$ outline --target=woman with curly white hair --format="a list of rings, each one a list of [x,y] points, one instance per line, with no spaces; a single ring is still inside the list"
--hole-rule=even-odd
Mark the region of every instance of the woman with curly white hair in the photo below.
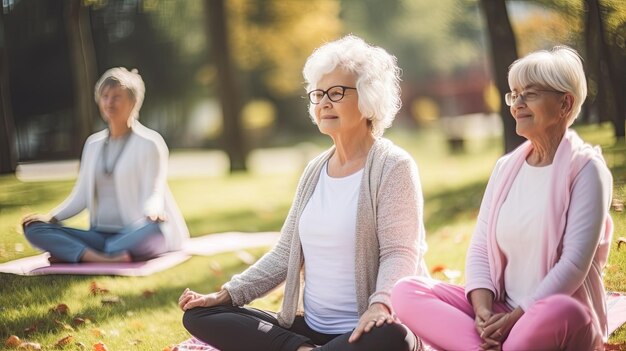
[[[351,35],[319,47],[307,60],[303,72],[307,85],[311,118],[321,131],[333,140],[334,146],[310,162],[301,178],[292,207],[281,231],[281,238],[272,250],[244,272],[233,277],[220,291],[204,295],[186,289],[178,301],[184,312],[183,324],[191,334],[221,350],[416,350],[421,344],[409,330],[395,320],[390,301],[390,290],[397,279],[414,274],[427,275],[423,256],[426,249],[423,222],[423,200],[417,167],[410,155],[380,136],[391,124],[400,106],[399,72],[395,58],[381,48],[368,45],[361,39]],[[243,306],[263,295],[285,282],[285,293],[281,311],[276,314]]]
[[[168,149],[162,137],[156,132],[145,127],[137,121],[144,98],[145,88],[143,80],[136,70],[130,71],[122,67],[108,69],[97,82],[94,95],[107,128],[90,136],[84,146],[78,178],[73,190],[67,199],[47,215],[29,215],[23,219],[24,233],[31,244],[50,253],[50,262],[125,262],[149,259],[165,252],[180,249],[183,242],[189,235],[185,222],[168,188],[166,180],[168,156]],[[75,216],[85,209],[89,210],[90,230],[82,230],[61,225],[61,221]]]

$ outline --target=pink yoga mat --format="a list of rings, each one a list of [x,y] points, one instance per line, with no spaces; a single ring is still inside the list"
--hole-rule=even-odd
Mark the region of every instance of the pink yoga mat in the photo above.
[[[272,246],[278,239],[280,233],[272,232],[251,233],[229,232],[202,236],[189,239],[183,246],[181,251],[168,253],[162,256],[143,262],[121,263],[113,263],[109,264],[101,263],[57,264],[50,265],[47,259],[50,255],[46,253],[40,255],[14,260],[0,265],[0,273],[8,273],[24,275],[67,274],[90,275],[113,275],[136,276],[146,276],[175,266],[185,261],[192,255],[213,255],[219,253],[244,249],[253,247]]]
[[[9,262],[0,265],[0,272],[11,273],[21,275],[71,274],[82,275],[113,275],[136,276],[146,276],[166,269],[174,266],[187,260],[190,256],[183,252],[171,252],[153,259],[141,262],[119,263],[82,263],[78,264],[66,263],[49,264],[48,260],[49,254],[46,253]]]

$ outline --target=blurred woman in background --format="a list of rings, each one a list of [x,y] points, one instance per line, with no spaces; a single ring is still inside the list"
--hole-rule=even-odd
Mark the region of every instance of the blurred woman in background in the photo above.
[[[30,215],[24,218],[23,227],[26,237],[31,244],[50,253],[50,262],[126,262],[149,259],[169,251],[178,250],[189,235],[185,222],[167,186],[168,149],[162,137],[156,132],[137,122],[145,91],[144,82],[136,70],[130,71],[122,67],[108,69],[95,85],[95,99],[107,128],[90,136],[86,141],[83,150],[78,178],[72,192],[67,199],[47,215]],[[63,226],[60,222],[78,214],[85,209],[89,211],[90,229],[82,230]]]

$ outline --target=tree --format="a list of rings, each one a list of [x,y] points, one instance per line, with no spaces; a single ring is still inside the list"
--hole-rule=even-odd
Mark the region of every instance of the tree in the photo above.
[[[88,8],[82,5],[82,0],[66,0],[65,4],[67,9],[66,26],[68,41],[69,57],[71,58],[73,70],[74,104],[74,117],[76,129],[76,133],[73,140],[75,150],[81,150],[84,142],[93,130],[94,121],[97,117],[93,96],[93,91],[96,80],[95,76],[97,72],[95,60],[95,53],[91,31]]]
[[[4,14],[0,12],[0,174],[11,173],[15,171],[17,164],[17,154],[15,142],[15,128],[13,120],[13,115],[11,107],[10,98],[9,72],[7,54],[7,40],[4,29]]]
[[[594,88],[595,98],[591,106],[596,106],[598,113],[602,116],[609,116],[613,124],[616,138],[624,140],[625,132],[626,106],[623,100],[624,94],[624,71],[620,74],[618,65],[612,58],[611,51],[607,43],[605,29],[605,23],[602,17],[602,9],[599,0],[585,0],[585,4],[587,9],[585,13],[585,40],[587,55],[587,67],[590,84]]]
[[[230,50],[227,26],[227,16],[224,4],[224,0],[205,0],[205,9],[207,24],[207,37],[211,39],[210,46],[217,68],[217,73],[220,84],[218,92],[222,109],[224,130],[222,136],[224,148],[228,155],[230,160],[230,171],[245,171],[247,151],[244,143],[240,119],[241,106],[239,99],[239,91],[237,82],[233,71]]]
[[[508,67],[518,58],[515,37],[510,23],[506,6],[505,0],[481,0],[480,2],[486,19],[488,31],[492,63],[496,85],[501,94],[500,114],[503,122],[504,130],[504,138],[505,152],[510,152],[525,140],[521,136],[517,135],[516,130],[515,122],[510,113],[510,111],[504,100],[504,92],[509,91],[508,78]]]

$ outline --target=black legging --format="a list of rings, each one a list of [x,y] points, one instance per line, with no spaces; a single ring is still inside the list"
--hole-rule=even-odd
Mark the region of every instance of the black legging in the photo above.
[[[375,327],[368,333],[363,333],[356,343],[348,343],[351,332],[335,335],[324,334],[312,330],[306,323],[303,316],[297,316],[290,329],[280,327],[274,313],[252,308],[227,306],[218,306],[206,308],[195,308],[184,312],[183,323],[186,329],[195,337],[223,351],[248,351],[252,350],[267,351],[295,351],[299,347],[305,344],[324,345],[314,349],[322,351],[404,351],[417,350],[420,344],[408,328],[400,324],[385,324],[380,327]]]

